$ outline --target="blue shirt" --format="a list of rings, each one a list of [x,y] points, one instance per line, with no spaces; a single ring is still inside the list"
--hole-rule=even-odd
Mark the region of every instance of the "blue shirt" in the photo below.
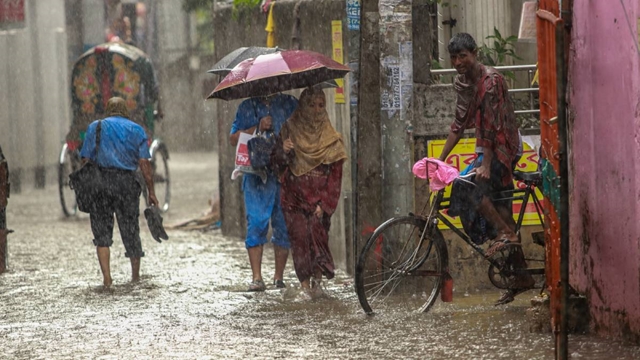
[[[102,120],[101,129],[100,147],[97,160],[96,157],[96,132],[98,121],[91,123],[87,129],[82,149],[80,155],[84,158],[88,158],[95,162],[102,167],[136,171],[139,159],[149,159],[150,155],[147,135],[142,127],[134,122],[122,117],[114,116]]]
[[[261,118],[270,115],[272,118],[272,130],[275,135],[279,134],[282,126],[287,119],[292,115],[298,104],[298,100],[294,96],[283,94],[277,94],[271,98],[269,106],[265,105],[259,97],[251,98],[245,100],[239,105],[236,116],[231,128],[230,134],[256,126],[258,126]],[[261,182],[256,174],[243,174],[243,181],[242,188],[244,191],[249,184],[257,184]],[[268,171],[268,183],[276,183],[275,175]]]
[[[261,118],[270,115],[272,118],[272,129],[275,135],[279,134],[281,128],[284,123],[292,114],[298,105],[298,101],[294,96],[283,94],[277,94],[271,100],[269,106],[265,105],[260,98],[250,98],[243,101],[238,108],[235,119],[231,128],[230,135],[239,131],[248,129],[258,125]]]

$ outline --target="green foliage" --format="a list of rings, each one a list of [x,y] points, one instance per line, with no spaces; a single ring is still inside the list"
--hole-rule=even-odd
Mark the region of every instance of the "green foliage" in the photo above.
[[[505,65],[505,60],[508,58],[523,60],[515,52],[514,44],[517,42],[518,38],[514,35],[504,38],[498,29],[494,27],[494,35],[487,36],[485,39],[489,41],[493,40],[493,46],[488,46],[485,44],[479,47],[478,56],[480,62],[486,65],[493,66],[493,67],[498,66]],[[505,76],[514,79],[515,77],[512,72],[504,72]]]
[[[211,12],[214,1],[221,3],[229,3],[223,0],[182,0],[182,7],[185,12],[195,13],[196,17],[196,26],[198,37],[198,49],[203,53],[213,53],[214,46],[213,39],[213,33],[214,29]],[[238,20],[244,14],[253,10],[260,5],[261,0],[233,0],[233,8],[232,12],[234,20]]]
[[[233,0],[233,8],[232,15],[235,21],[241,18],[243,14],[251,11],[260,5],[261,0]]]
[[[214,50],[213,35],[214,28],[213,24],[211,11],[214,0],[183,0],[183,10],[190,13],[195,13],[196,25],[196,29],[198,40],[197,48],[201,53],[208,54],[212,54]]]
[[[190,12],[200,10],[207,10],[211,9],[214,0],[183,0],[183,8],[186,12]]]
[[[504,39],[498,29],[494,27],[494,35],[487,36],[486,39],[489,40],[493,39],[493,46],[488,46],[484,43],[479,49],[479,55],[481,56],[481,60],[485,65],[496,66],[503,65],[505,60],[509,57],[520,60],[522,60],[515,52],[514,45],[517,41],[517,36],[513,35]]]
[[[254,8],[260,4],[262,0],[233,0],[233,6],[237,8],[246,7],[250,8]]]
[[[197,46],[200,52],[207,54],[213,54],[214,50],[214,28],[212,19],[211,12],[207,10],[195,10],[196,20],[196,30],[198,38],[198,44]]]

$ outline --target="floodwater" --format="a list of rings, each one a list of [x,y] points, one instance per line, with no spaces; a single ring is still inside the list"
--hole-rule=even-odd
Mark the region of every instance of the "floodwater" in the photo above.
[[[525,313],[534,292],[522,295],[512,304],[500,307],[491,306],[499,292],[456,294],[452,304],[437,303],[427,314],[390,313],[367,317],[359,307],[350,276],[341,273],[325,284],[325,296],[314,300],[307,300],[301,296],[291,262],[285,273],[288,289],[279,290],[270,285],[265,293],[245,293],[251,275],[243,241],[224,237],[217,231],[203,232],[169,231],[170,239],[158,245],[143,226],[142,236],[146,256],[142,261],[142,281],[129,284],[130,268],[118,235],[111,252],[111,266],[114,285],[108,292],[101,288],[101,278],[86,216],[70,220],[62,219],[55,185],[43,190],[26,190],[10,199],[7,224],[16,231],[9,239],[9,272],[0,275],[0,359],[185,359],[257,358],[344,359],[553,359],[553,343],[551,334],[530,333]],[[207,208],[206,200],[216,187],[214,178],[217,171],[212,154],[172,154],[171,170],[174,182],[174,201],[164,223],[170,223],[196,215]],[[572,359],[640,359],[640,348],[584,335],[570,337]],[[263,267],[263,276],[269,280],[273,273],[272,249],[267,247]]]

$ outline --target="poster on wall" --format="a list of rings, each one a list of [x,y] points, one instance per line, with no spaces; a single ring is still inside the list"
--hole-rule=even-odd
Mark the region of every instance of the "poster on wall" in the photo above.
[[[461,171],[471,164],[475,160],[476,156],[475,150],[476,144],[475,138],[468,138],[466,139],[461,139],[448,156],[446,162]],[[523,155],[516,166],[516,170],[527,172],[532,172],[537,171],[538,165],[538,154],[533,143],[537,140],[531,141],[523,141]],[[525,210],[523,225],[541,225],[533,201],[529,201]],[[438,158],[442,152],[446,140],[433,140],[428,142],[427,147],[427,156]],[[513,209],[514,219],[517,217],[522,206],[522,200],[513,201]],[[458,228],[462,228],[459,217],[449,217],[445,214],[448,220]],[[543,195],[540,190],[536,188],[535,195],[544,207],[544,200]],[[514,186],[521,189],[525,187],[524,183],[514,180]],[[449,197],[451,192],[451,185],[445,189],[445,197]],[[446,225],[440,224],[440,229],[447,229]]]
[[[25,11],[24,0],[0,0],[0,29],[19,28],[25,26]]]
[[[400,75],[400,66],[395,63],[393,64],[384,66],[387,77],[388,87],[383,88],[381,92],[381,110],[402,110],[402,99]]]
[[[331,22],[332,36],[332,59],[341,64],[344,64],[343,45],[342,20],[335,20]],[[335,90],[335,103],[340,104],[345,104],[344,79],[340,79],[335,79],[338,86]]]
[[[350,30],[355,30],[360,31],[360,12],[361,8],[360,4],[360,0],[347,0],[346,5],[347,14],[348,28]]]
[[[348,63],[348,65],[351,71],[348,76],[349,76],[350,92],[350,106],[357,106],[358,98],[358,93],[359,83],[358,78],[359,68],[359,64],[356,60]]]

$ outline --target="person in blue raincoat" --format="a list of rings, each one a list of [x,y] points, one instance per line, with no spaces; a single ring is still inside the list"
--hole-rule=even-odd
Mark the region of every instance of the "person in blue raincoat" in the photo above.
[[[266,184],[257,174],[244,173],[242,187],[244,195],[245,208],[248,227],[245,242],[252,271],[252,281],[249,286],[249,291],[263,291],[267,289],[262,276],[261,267],[264,244],[268,242],[267,235],[270,222],[272,229],[272,236],[270,240],[274,244],[275,260],[275,271],[273,283],[277,288],[284,288],[283,275],[289,253],[290,244],[286,226],[280,203],[280,185],[276,175],[269,169]],[[253,134],[257,131],[273,136],[278,135],[283,124],[292,114],[298,105],[298,101],[294,96],[283,94],[276,94],[266,97],[256,97],[243,100],[238,109],[230,133],[229,141],[231,146],[236,147],[241,133]]]

